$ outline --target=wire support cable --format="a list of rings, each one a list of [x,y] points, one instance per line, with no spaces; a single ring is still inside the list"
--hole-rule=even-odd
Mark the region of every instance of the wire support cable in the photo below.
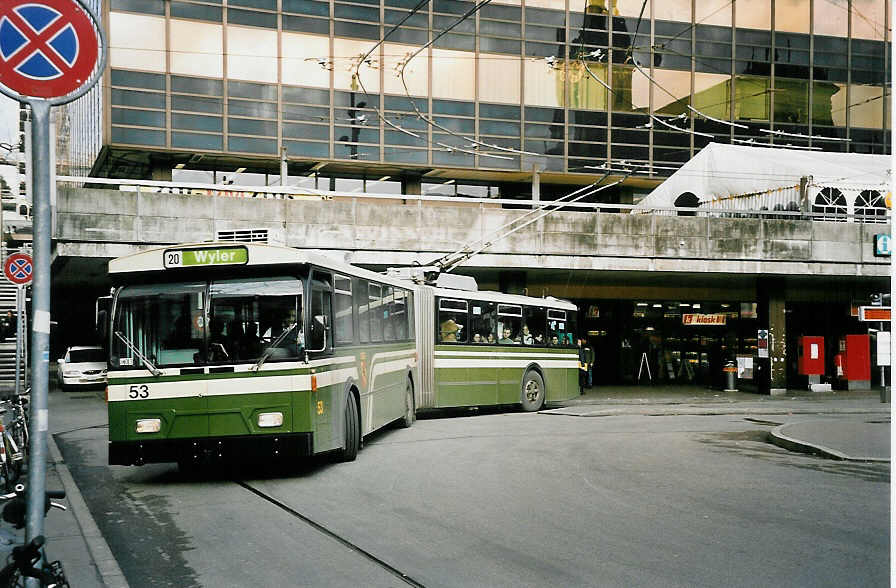
[[[363,93],[368,96],[370,95],[363,83],[360,73],[360,68],[363,64],[368,63],[370,55],[386,41],[386,39],[415,14],[424,6],[428,4],[431,0],[420,0],[399,22],[392,26],[374,46],[365,54],[361,55],[354,68],[353,77],[358,83]],[[419,139],[424,139],[420,135],[393,123],[385,117],[381,110],[376,106],[372,106],[380,120],[390,127],[409,136]]]
[[[609,177],[611,171],[606,171],[600,179],[561,198],[529,211],[517,218],[504,224],[493,232],[494,237],[489,238],[485,237],[468,244],[460,249],[441,258],[430,264],[438,267],[441,272],[447,273],[474,256],[503,239],[555,211],[559,210],[584,198],[621,183],[631,174],[631,170],[624,170],[623,177],[609,184],[601,186],[602,182]],[[533,214],[534,217],[521,224],[514,226]],[[510,228],[504,232],[500,232]]]
[[[841,142],[851,142],[851,139],[845,138],[828,137],[815,135],[809,135],[766,129],[759,129],[759,131],[776,136],[814,140],[820,141]]]
[[[523,155],[538,156],[533,152],[523,151],[484,142],[456,132],[438,123],[420,111],[410,93],[405,76],[406,69],[409,63],[423,51],[432,46],[436,41],[459,25],[465,20],[477,12],[483,7],[491,2],[491,0],[481,0],[469,10],[449,26],[436,35],[428,42],[409,54],[401,61],[398,69],[399,77],[407,97],[419,119],[436,128],[453,136],[472,143],[471,147],[481,146],[490,149]],[[477,154],[481,156],[507,160],[512,158],[479,151],[472,151],[458,147],[454,147],[439,143],[439,145],[455,151]]]

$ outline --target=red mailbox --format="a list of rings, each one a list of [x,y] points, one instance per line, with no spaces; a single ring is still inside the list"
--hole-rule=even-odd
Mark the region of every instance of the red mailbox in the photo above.
[[[870,338],[868,334],[862,335],[846,335],[840,342],[844,375],[843,376],[847,381],[848,389],[870,389],[870,369],[871,365],[870,346]]]
[[[802,336],[799,340],[799,346],[798,350],[799,358],[799,374],[808,376],[817,375],[824,375],[825,371],[825,362],[824,337],[820,336]]]

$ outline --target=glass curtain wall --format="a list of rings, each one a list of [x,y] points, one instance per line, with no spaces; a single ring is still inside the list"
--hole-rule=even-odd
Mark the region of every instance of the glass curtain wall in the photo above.
[[[590,173],[608,161],[632,163],[639,174],[668,174],[710,141],[749,141],[871,153],[887,151],[886,116],[890,104],[887,0],[854,0],[848,4],[826,0],[584,0],[498,0],[472,13],[472,1],[435,0],[418,8],[409,0],[227,0],[112,0],[108,19],[111,44],[104,142],[117,147],[183,153],[219,153],[276,159],[285,147],[289,158],[425,166]],[[718,121],[735,121],[748,129]]]

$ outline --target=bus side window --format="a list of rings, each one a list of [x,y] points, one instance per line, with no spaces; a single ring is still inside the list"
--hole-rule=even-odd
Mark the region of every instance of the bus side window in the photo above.
[[[555,309],[547,309],[548,333],[548,346],[564,346],[570,344],[567,341],[567,314],[565,310]]]
[[[467,338],[467,325],[468,321],[467,312],[468,305],[467,301],[463,300],[439,299],[438,325],[439,331],[439,342],[450,343],[465,342]]]
[[[496,332],[496,322],[495,318],[496,306],[495,302],[479,301],[471,301],[471,328],[472,342],[478,344],[493,344],[497,341]]]
[[[522,306],[498,304],[498,344],[522,344],[523,331],[522,326]]]
[[[544,308],[538,307],[524,307],[525,314],[523,332],[523,344],[528,345],[541,346],[545,345],[546,316],[546,312]]]
[[[312,282],[310,328],[310,341],[308,345],[308,351],[326,351],[332,347],[331,311],[332,297],[332,290],[329,283],[315,279]],[[316,278],[322,275],[315,274]]]
[[[352,344],[354,339],[353,324],[352,293],[352,279],[347,277],[335,275],[334,302],[334,344]]]

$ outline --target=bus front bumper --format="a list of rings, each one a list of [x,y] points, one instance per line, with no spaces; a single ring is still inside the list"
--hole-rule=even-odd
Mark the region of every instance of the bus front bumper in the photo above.
[[[273,461],[308,456],[313,454],[313,433],[298,433],[257,436],[237,436],[206,438],[167,439],[138,441],[110,441],[108,445],[108,465],[142,465],[148,463],[183,462],[201,463],[226,461],[247,463]]]

